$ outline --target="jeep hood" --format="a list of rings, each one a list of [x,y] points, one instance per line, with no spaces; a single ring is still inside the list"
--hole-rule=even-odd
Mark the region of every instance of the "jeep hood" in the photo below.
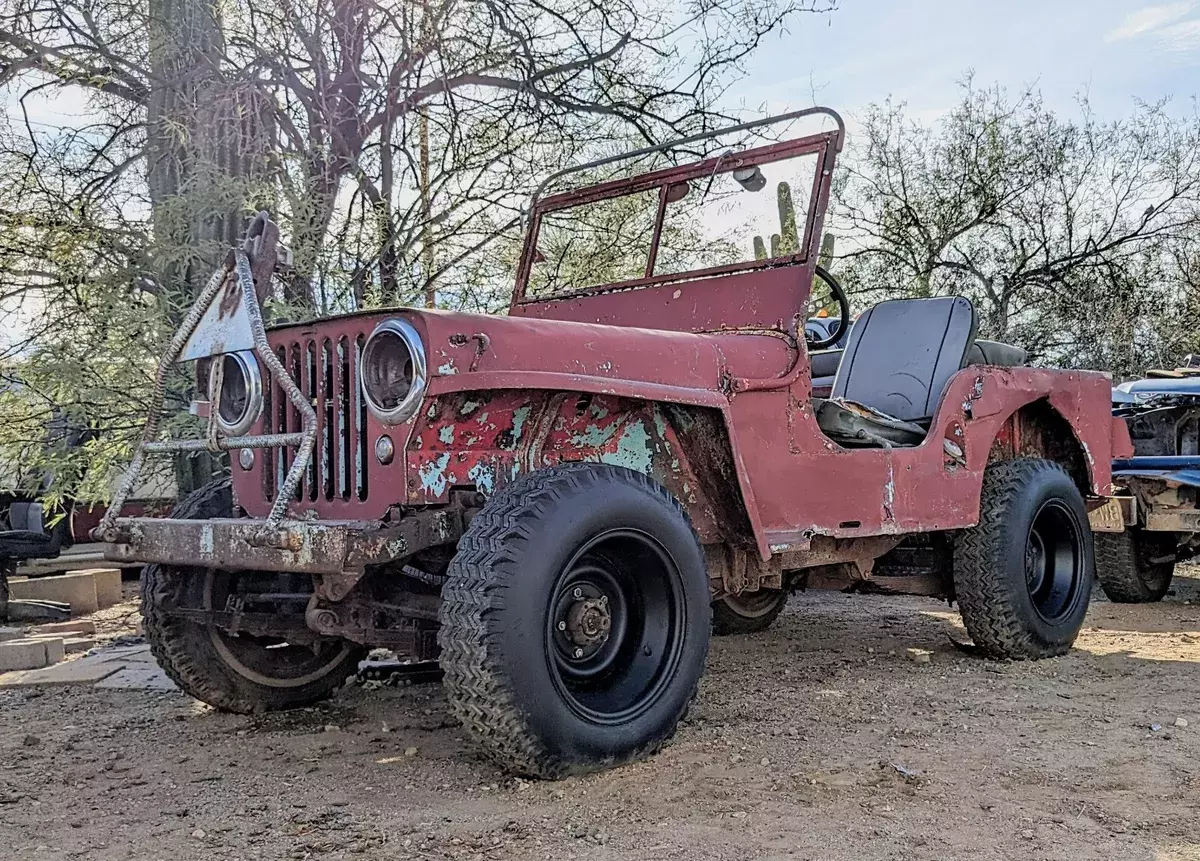
[[[431,394],[458,391],[515,388],[533,388],[590,391],[713,405],[725,400],[734,379],[771,379],[785,376],[795,363],[797,350],[780,333],[763,331],[742,333],[724,332],[702,334],[576,322],[416,309],[397,309],[323,320],[273,330],[271,338],[318,338],[345,331],[367,336],[380,321],[398,316],[410,321],[418,331],[425,346]]]

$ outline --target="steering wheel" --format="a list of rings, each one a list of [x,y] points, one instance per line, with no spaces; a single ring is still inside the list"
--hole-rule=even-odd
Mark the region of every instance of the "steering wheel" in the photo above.
[[[851,323],[850,305],[847,295],[837,279],[822,266],[818,264],[815,269],[815,273],[818,278],[826,283],[833,298],[837,301],[839,308],[839,320],[837,328],[827,337],[822,339],[810,338],[809,332],[805,329],[805,338],[809,350],[816,350],[825,349],[836,343],[848,329]],[[812,316],[818,308],[823,307],[828,303],[814,303],[811,291],[808,306],[809,316]]]

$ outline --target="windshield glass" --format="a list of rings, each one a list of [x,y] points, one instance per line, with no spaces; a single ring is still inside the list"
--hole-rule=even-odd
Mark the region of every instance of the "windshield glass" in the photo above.
[[[758,165],[727,152],[705,173],[638,191],[579,203],[545,212],[541,217],[525,297],[534,299],[633,282],[652,277],[700,273],[794,257],[807,247],[808,215],[817,172],[818,153],[810,152]]]

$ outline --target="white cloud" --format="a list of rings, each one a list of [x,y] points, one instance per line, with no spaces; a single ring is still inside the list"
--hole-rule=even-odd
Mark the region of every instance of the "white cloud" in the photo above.
[[[1153,33],[1164,36],[1166,31],[1198,24],[1192,21],[1170,27],[1175,22],[1187,15],[1196,5],[1195,0],[1144,7],[1127,15],[1120,26],[1105,35],[1105,42],[1112,42],[1135,38]]]
[[[1159,30],[1155,34],[1164,44],[1167,49],[1176,52],[1185,52],[1200,49],[1200,18],[1177,23]]]

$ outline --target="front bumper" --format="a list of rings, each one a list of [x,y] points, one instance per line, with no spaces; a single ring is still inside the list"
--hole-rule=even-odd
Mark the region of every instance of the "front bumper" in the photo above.
[[[283,520],[271,531],[263,533],[267,520],[242,518],[183,520],[159,518],[118,518],[106,536],[105,558],[113,561],[153,563],[189,567],[298,572],[322,575],[331,599],[339,600],[370,567],[400,560],[426,548],[457,542],[465,527],[464,511],[456,506],[406,514],[394,522],[330,520],[326,521]]]

